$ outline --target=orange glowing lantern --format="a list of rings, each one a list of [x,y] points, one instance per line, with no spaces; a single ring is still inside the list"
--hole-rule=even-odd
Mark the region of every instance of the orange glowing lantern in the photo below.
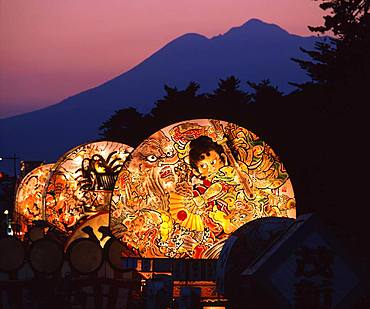
[[[150,136],[135,149],[119,175],[113,192],[110,211],[110,228],[113,234],[141,257],[196,258],[217,258],[225,241],[233,231],[248,222],[257,218],[272,216],[295,218],[296,213],[293,189],[287,172],[274,151],[253,133],[235,124],[216,120],[199,119],[181,122],[167,127]]]
[[[45,209],[45,220],[54,226],[62,232],[69,234],[84,220],[102,211],[108,211],[110,202],[111,195],[115,181],[127,157],[132,150],[130,146],[115,142],[102,141],[81,145],[71,150],[61,157],[55,165],[49,177],[43,196],[43,202]]]
[[[27,230],[27,226],[31,225],[33,221],[42,220],[43,216],[42,209],[42,195],[45,188],[47,179],[52,168],[53,164],[46,164],[38,167],[29,172],[21,181],[19,185],[16,193],[14,214],[14,218],[17,223],[21,225],[20,231],[22,237]]]

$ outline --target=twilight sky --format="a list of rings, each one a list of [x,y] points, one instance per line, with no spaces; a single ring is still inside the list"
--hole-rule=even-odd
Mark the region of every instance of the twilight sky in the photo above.
[[[318,8],[318,3],[310,0],[82,0],[0,0],[0,118],[6,117],[38,109],[58,102],[67,97],[96,86],[128,70],[152,54],[173,39],[185,33],[194,32],[210,37],[224,33],[232,27],[241,25],[251,18],[257,18],[269,23],[275,23],[291,33],[302,35],[311,35],[306,25],[321,25],[323,12]]]

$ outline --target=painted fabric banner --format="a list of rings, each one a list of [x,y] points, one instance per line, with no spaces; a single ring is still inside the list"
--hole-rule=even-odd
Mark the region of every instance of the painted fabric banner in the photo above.
[[[46,164],[39,166],[28,173],[21,181],[19,185],[16,193],[14,215],[14,221],[21,225],[21,229],[20,232],[25,233],[27,230],[27,225],[31,225],[34,220],[43,220],[42,205],[42,195],[45,189],[47,179],[52,168],[53,164]]]
[[[81,145],[71,150],[59,159],[49,177],[43,197],[43,201],[45,209],[45,219],[61,231],[68,234],[72,232],[80,222],[80,220],[85,219],[101,211],[108,211],[112,192],[116,179],[127,157],[133,148],[124,144],[106,141],[102,141]]]
[[[110,228],[113,234],[135,252],[139,256],[145,257],[194,258],[217,258],[225,241],[231,233],[244,224],[257,218],[269,216],[274,216],[295,218],[296,214],[293,189],[288,175],[283,165],[273,150],[253,133],[235,124],[216,120],[199,119],[178,123],[167,127],[155,133],[139,145],[132,153],[119,175],[113,192],[110,213]]]

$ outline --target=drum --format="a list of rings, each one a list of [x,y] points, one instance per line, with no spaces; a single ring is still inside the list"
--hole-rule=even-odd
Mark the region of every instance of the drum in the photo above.
[[[106,243],[104,247],[104,251],[106,259],[111,267],[116,270],[121,271],[129,271],[133,269],[128,269],[126,263],[124,263],[124,259],[128,257],[138,257],[133,254],[127,247],[127,246],[123,244],[115,238],[110,238]]]
[[[80,238],[75,240],[69,245],[67,250],[67,254],[71,268],[77,272],[81,274],[87,274],[92,273],[98,270],[101,266],[103,262],[103,252],[101,247],[98,241],[88,238]]]
[[[29,252],[29,262],[31,267],[36,273],[47,274],[51,274],[55,273],[60,270],[63,264],[64,256],[63,248],[57,241],[47,238],[42,238],[34,241],[30,247]]]
[[[11,236],[0,239],[0,272],[13,272],[21,268],[25,260],[26,252],[24,244],[17,238],[13,236]]]
[[[44,228],[39,226],[31,226],[33,227],[29,227],[28,233],[28,237],[31,242],[34,242],[40,239],[44,238],[45,234],[44,232]]]

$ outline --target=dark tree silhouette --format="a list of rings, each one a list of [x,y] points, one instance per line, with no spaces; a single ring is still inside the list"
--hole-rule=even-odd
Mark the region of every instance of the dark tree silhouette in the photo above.
[[[279,91],[277,87],[271,84],[271,82],[269,79],[265,79],[258,83],[248,81],[247,83],[254,91],[254,92],[251,96],[254,102],[257,102],[263,104],[272,104],[276,105],[275,101],[281,99],[283,95],[284,94],[280,91]]]
[[[198,118],[215,118],[237,122],[245,118],[245,113],[240,111],[244,111],[251,99],[251,95],[239,89],[240,81],[233,76],[224,80],[220,80],[218,87],[212,94],[198,94],[200,85],[192,81],[185,89],[179,90],[175,87],[164,86],[166,93],[164,97],[155,102],[155,105],[149,114],[143,115],[133,108],[128,108],[117,111],[108,121],[104,122],[100,128],[101,135],[106,139],[127,143],[132,146],[136,146],[141,141],[153,133],[168,125],[181,121]]]
[[[330,33],[334,35],[332,38],[328,38],[325,42],[316,42],[316,50],[310,51],[303,49],[303,52],[310,56],[311,60],[307,60],[293,59],[306,71],[313,81],[309,82],[327,87],[325,89],[331,92],[333,99],[342,102],[355,98],[362,99],[370,80],[370,15],[369,11],[370,5],[370,0],[323,0],[320,6],[324,10],[329,12],[324,18],[324,25],[316,27],[308,27],[312,32],[323,34]],[[304,88],[304,84],[299,86]],[[338,103],[332,105],[338,105]]]
[[[272,85],[268,78],[257,83],[248,81],[247,83],[252,90],[252,93],[250,94],[251,102],[248,106],[247,115],[245,123],[245,127],[251,130],[269,143],[275,150],[280,148],[281,137],[283,126],[284,128],[283,122],[285,122],[284,116],[281,111],[284,103],[284,97],[282,92],[280,92],[276,86]]]
[[[209,102],[208,105],[208,111],[207,118],[212,118],[225,120],[233,122],[245,122],[246,115],[245,111],[247,107],[251,101],[251,95],[248,93],[240,89],[240,80],[233,76],[231,76],[225,79],[220,79],[218,86],[213,92],[207,96]]]
[[[292,116],[292,124],[295,128],[291,133],[289,139],[298,141],[296,150],[292,148],[291,162],[296,172],[299,191],[305,209],[318,211],[352,233],[357,242],[354,251],[360,248],[366,237],[367,217],[361,214],[366,213],[363,192],[359,185],[363,176],[369,172],[368,164],[364,164],[364,158],[360,155],[362,146],[367,139],[368,86],[370,82],[370,0],[322,0],[320,6],[327,14],[324,18],[324,25],[316,27],[308,27],[312,32],[322,34],[331,34],[333,37],[317,43],[314,51],[302,50],[312,59],[308,60],[293,59],[312,77],[310,82],[298,85],[299,91],[287,97],[287,104]],[[292,157],[300,152],[301,163]],[[366,248],[361,254],[369,256],[369,249]],[[300,168],[299,164],[305,164],[307,168]],[[316,145],[313,149],[308,145]],[[357,164],[351,164],[352,159]]]
[[[166,85],[165,86],[166,95],[161,99],[156,102],[154,107],[151,111],[150,114],[153,120],[153,133],[161,128],[179,121],[193,118],[203,114],[202,110],[203,110],[205,103],[205,96],[197,93],[200,87],[196,82],[190,82],[188,86],[183,90],[178,90],[176,87],[172,88]]]
[[[125,143],[131,146],[136,146],[147,133],[145,128],[146,116],[144,116],[140,113],[134,108],[130,107],[116,111],[110,118],[110,119],[103,123],[99,129],[101,131],[100,135],[104,137],[104,139]]]

